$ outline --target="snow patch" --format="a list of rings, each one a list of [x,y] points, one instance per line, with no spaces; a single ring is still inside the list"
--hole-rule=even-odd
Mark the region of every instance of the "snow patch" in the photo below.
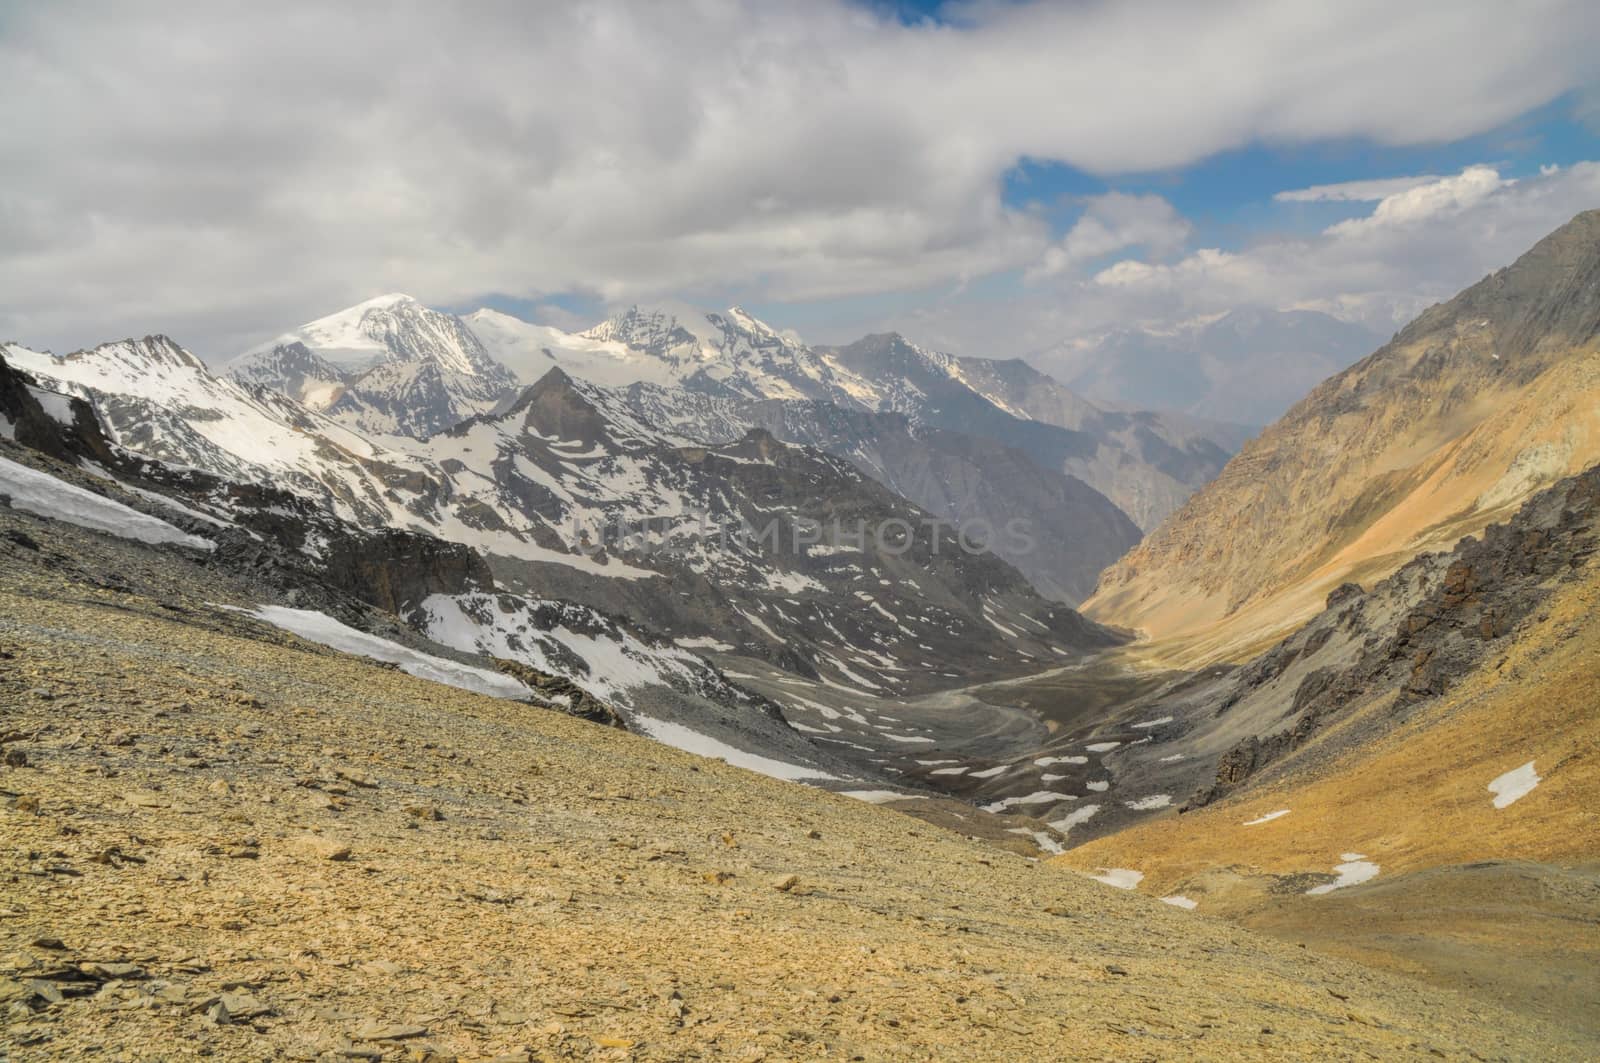
[[[1244,822],[1242,825],[1247,826],[1253,826],[1263,824],[1274,820],[1288,814],[1292,810],[1286,809],[1271,812],[1252,820]]]
[[[1323,895],[1342,888],[1359,884],[1370,880],[1379,874],[1379,865],[1366,860],[1361,853],[1348,852],[1341,855],[1342,863],[1335,866],[1334,870],[1338,876],[1334,882],[1316,886],[1306,891],[1308,895]]]
[[[1494,795],[1492,803],[1494,808],[1500,809],[1506,808],[1533,790],[1542,779],[1535,771],[1535,762],[1531,760],[1525,764],[1501,775],[1490,782],[1486,788]]]
[[[775,778],[790,781],[818,779],[836,781],[839,777],[818,769],[790,763],[744,751],[677,723],[636,715],[629,721],[640,733],[669,746],[701,756],[725,760],[728,764]]]
[[[1075,809],[1064,817],[1048,822],[1048,826],[1063,834],[1067,833],[1074,827],[1087,821],[1100,810],[1101,806],[1090,804]]]
[[[1099,868],[1100,874],[1088,876],[1096,880],[1119,889],[1130,890],[1135,889],[1145,876],[1138,870],[1119,868]]]
[[[925,795],[904,793],[886,790],[850,790],[838,792],[843,796],[849,797],[875,804],[879,804],[898,800],[925,799]]]

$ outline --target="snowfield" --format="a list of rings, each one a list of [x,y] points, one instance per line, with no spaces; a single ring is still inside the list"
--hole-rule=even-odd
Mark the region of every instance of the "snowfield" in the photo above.
[[[535,696],[533,691],[509,676],[430,655],[350,627],[320,612],[267,605],[240,611],[308,640],[343,652],[391,663],[415,677],[495,697],[516,699]]]
[[[1369,861],[1360,853],[1347,852],[1341,855],[1343,862],[1335,866],[1334,870],[1337,874],[1335,881],[1314,887],[1306,891],[1307,895],[1323,895],[1333,891],[1366,882],[1376,877],[1379,873],[1379,865]]]
[[[0,458],[0,495],[9,496],[12,508],[97,531],[150,544],[174,544],[207,551],[216,549],[213,542],[184,532],[166,522],[37,470]]]
[[[743,751],[712,737],[693,730],[681,724],[635,715],[629,721],[640,733],[669,746],[704,757],[721,759],[734,766],[786,781],[839,780],[839,776],[814,768],[790,763]]]

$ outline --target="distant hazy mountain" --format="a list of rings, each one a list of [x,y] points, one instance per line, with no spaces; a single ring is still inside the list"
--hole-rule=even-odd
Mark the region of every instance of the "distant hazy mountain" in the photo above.
[[[1364,328],[1314,311],[1277,311],[1248,308],[1168,330],[1123,327],[1090,339],[1073,341],[1040,352],[1031,359],[1084,396],[1137,408],[1178,411],[1213,420],[1250,425],[1269,424],[1321,380],[1351,364],[1382,339]]]

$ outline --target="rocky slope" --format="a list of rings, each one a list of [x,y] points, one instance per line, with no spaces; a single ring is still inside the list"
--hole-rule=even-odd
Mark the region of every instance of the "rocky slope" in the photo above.
[[[1315,613],[1328,592],[1344,581],[1379,579],[1419,552],[1438,548],[1509,514],[1528,496],[1600,457],[1600,211],[1581,214],[1508,267],[1425,313],[1374,354],[1325,382],[1240,452],[1218,477],[1104,576],[1088,608],[1097,618],[1147,632],[1158,641],[1154,651],[1167,660],[1243,659]]]
[[[0,782],[8,891],[0,913],[0,990],[9,1056],[17,1062],[119,1053],[135,1057],[447,1059],[781,1057],[1018,1059],[1133,1054],[1153,1058],[1333,1057],[1432,1053],[1489,1058],[1580,1058],[1592,1047],[1550,1024],[1277,943],[925,826],[895,813],[678,752],[608,728],[433,683],[324,649],[217,606],[180,555],[151,553],[136,589],[99,586],[80,567],[40,565],[0,537],[0,703],[7,708]]]
[[[1184,763],[1199,787],[1181,816],[1172,809],[1118,822],[1123,828],[1068,851],[1070,867],[1136,869],[1139,888],[1340,955],[1497,998],[1599,1037],[1593,973],[1600,960],[1600,861],[1594,822],[1600,782],[1593,765],[1600,737],[1592,700],[1600,650],[1600,468],[1536,496],[1510,525],[1492,527],[1450,555],[1421,557],[1369,592],[1342,592],[1317,621],[1244,669],[1201,677],[1140,707],[1172,716],[1151,745],[1117,761],[1113,797],[1162,787],[1182,796]],[[1186,759],[1163,764],[1166,748]]]

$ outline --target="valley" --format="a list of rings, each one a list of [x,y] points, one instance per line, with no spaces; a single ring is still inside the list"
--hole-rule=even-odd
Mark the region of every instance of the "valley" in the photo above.
[[[1422,1054],[1584,1059],[1600,1042],[1592,971],[1600,964],[1595,683],[1600,654],[1600,482],[1592,387],[1600,352],[1600,213],[1587,212],[1318,387],[1263,432],[1086,400],[1025,362],[942,355],[894,333],[816,346],[740,311],[628,310],[574,333],[485,309],[457,316],[390,294],[306,324],[217,367],[161,335],[61,355],[0,344],[0,638],[4,811],[18,901],[1,910],[2,994],[19,1059],[94,1053],[104,1024],[136,1056],[178,1031],[195,1055],[439,1060],[750,1055],[886,1058],[1070,1058],[1095,1050],[1166,1058]]]

